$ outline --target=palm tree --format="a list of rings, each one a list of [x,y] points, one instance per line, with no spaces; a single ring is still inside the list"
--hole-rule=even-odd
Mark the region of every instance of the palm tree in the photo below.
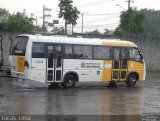
[[[59,18],[62,18],[63,17],[65,21],[65,33],[67,33],[67,24],[72,24],[72,33],[73,31],[73,26],[76,25],[77,22],[75,21],[79,18],[78,15],[79,14],[81,13],[77,10],[77,8],[72,5],[73,1],[71,0],[60,0],[60,3],[58,5],[60,9],[60,11],[58,15]]]

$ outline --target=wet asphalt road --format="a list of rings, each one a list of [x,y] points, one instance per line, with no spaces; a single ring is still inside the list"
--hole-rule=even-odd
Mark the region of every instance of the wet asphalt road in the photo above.
[[[138,82],[134,88],[127,88],[124,83],[118,83],[116,88],[107,88],[107,84],[87,83],[81,83],[77,84],[75,88],[71,89],[65,89],[61,88],[53,89],[48,89],[48,85],[41,83],[33,81],[12,78],[4,77],[0,77],[0,115],[17,115],[21,114],[34,115],[140,115],[146,113],[153,113],[160,114],[160,73],[155,73],[147,73],[146,81]]]

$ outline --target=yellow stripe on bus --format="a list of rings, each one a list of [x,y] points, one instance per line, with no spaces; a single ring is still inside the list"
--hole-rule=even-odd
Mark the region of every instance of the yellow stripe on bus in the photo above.
[[[105,81],[103,82],[107,81],[111,81],[112,69],[112,60],[105,60],[103,63],[103,68],[102,77],[102,81]]]
[[[126,41],[119,41],[121,40],[117,41],[113,41],[107,40],[109,41],[105,41],[101,44],[108,46],[112,46],[125,47],[137,47],[134,43]]]

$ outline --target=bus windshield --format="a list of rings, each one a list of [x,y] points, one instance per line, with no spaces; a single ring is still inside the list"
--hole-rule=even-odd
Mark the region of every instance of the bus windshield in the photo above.
[[[132,48],[131,50],[130,48],[130,59],[134,59],[133,60],[142,62],[143,57],[141,53],[140,49],[136,48]]]
[[[28,37],[24,36],[20,36],[22,37],[17,37],[16,40],[16,42],[14,46],[13,47],[12,51],[12,55],[18,55],[25,56],[25,53],[28,40]]]

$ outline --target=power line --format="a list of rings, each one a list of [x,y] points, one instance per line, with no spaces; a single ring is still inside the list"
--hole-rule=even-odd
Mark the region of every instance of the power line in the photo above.
[[[107,13],[101,14],[95,13],[97,14],[87,14],[84,16],[100,16],[113,15],[120,15],[120,13]]]
[[[104,27],[107,26],[112,26],[110,25],[114,26],[112,25],[118,25],[120,23],[111,23],[107,24],[103,24],[93,25],[84,25],[85,27],[96,26]],[[80,27],[82,25],[76,25],[76,27]]]
[[[33,11],[33,13],[39,13],[43,11],[44,10],[36,10],[38,11]]]
[[[92,23],[101,21],[108,20],[120,17],[118,16],[114,17],[106,18],[102,19],[98,19],[93,21],[88,21],[84,23]],[[79,24],[81,24],[80,22]]]
[[[110,24],[103,24],[97,25],[95,26],[103,27],[116,26],[120,24],[118,23],[114,23]]]
[[[59,8],[53,8],[50,10],[59,10]]]
[[[85,28],[86,29],[98,27],[100,28],[113,27],[118,26],[118,24],[112,24],[114,25],[110,24],[112,25],[101,26],[97,25],[91,26],[84,26]],[[76,26],[73,28],[80,28],[81,30],[81,26]]]
[[[93,21],[85,22],[86,23],[92,23],[101,21],[106,20],[113,19],[119,17],[119,15],[115,17],[110,18],[112,17],[108,18],[103,19],[105,18],[102,19],[98,19]],[[82,13],[82,22],[78,24],[81,24],[81,32],[83,35],[83,30],[84,26],[83,28],[84,24],[84,20],[83,19],[84,13]],[[111,15],[111,14],[107,14],[110,15]],[[92,13],[92,15],[93,15],[93,14]],[[101,15],[102,15],[102,14],[101,13]],[[112,14],[112,15],[113,15],[114,14]]]
[[[117,0],[112,0],[108,1],[104,0],[102,1],[94,2],[90,3],[77,6],[78,7],[84,7],[88,6],[86,7],[90,6],[97,5],[105,3],[107,3],[112,2]]]
[[[111,25],[116,25],[120,23],[110,23],[108,24],[100,24],[95,26],[103,26],[101,27]]]

